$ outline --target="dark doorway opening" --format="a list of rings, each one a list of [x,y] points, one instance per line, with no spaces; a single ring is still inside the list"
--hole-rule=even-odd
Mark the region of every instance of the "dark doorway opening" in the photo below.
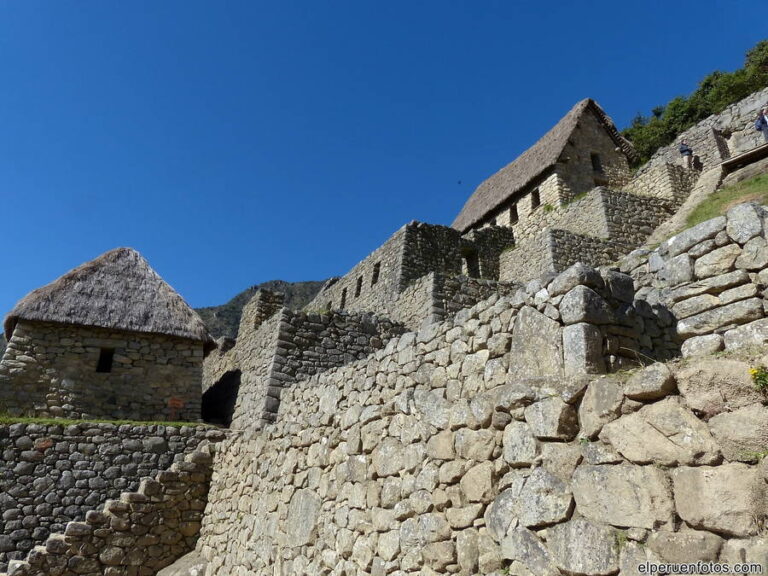
[[[241,376],[240,370],[236,370],[225,373],[220,380],[210,387],[202,396],[201,415],[204,422],[229,427],[231,424],[239,389]]]

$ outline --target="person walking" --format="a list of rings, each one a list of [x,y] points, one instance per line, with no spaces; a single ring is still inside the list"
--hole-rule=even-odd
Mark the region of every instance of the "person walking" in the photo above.
[[[768,107],[764,107],[760,112],[755,122],[755,129],[763,133],[762,134],[765,142],[768,142]]]
[[[692,169],[693,159],[693,149],[689,146],[685,140],[681,140],[679,150],[681,156],[683,168]]]

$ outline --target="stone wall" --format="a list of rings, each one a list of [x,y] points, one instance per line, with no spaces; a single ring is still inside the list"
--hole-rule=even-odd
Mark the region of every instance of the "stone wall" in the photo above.
[[[623,187],[623,191],[641,196],[661,198],[673,201],[675,206],[681,205],[689,195],[700,173],[696,170],[687,169],[680,165],[663,162],[657,162],[646,170],[640,172],[629,182]]]
[[[107,500],[118,498],[123,491],[137,491],[141,479],[156,474],[195,449],[204,441],[221,440],[221,431],[200,427],[177,427],[83,422],[69,425],[19,423],[0,427],[0,452],[2,459],[0,466],[0,571],[9,560],[23,558],[34,546],[43,544],[50,533],[61,532],[69,521],[83,521],[89,511],[100,509]]]
[[[697,166],[706,170],[713,167],[726,159],[743,153],[764,143],[761,134],[754,129],[754,122],[760,109],[768,104],[768,88],[748,96],[743,100],[730,106],[719,114],[711,116],[679,135],[675,142],[658,150],[652,157],[649,162],[638,171],[639,176],[663,163],[680,164],[679,141],[685,138],[694,151]]]
[[[547,283],[533,282],[510,297],[493,296],[445,321],[393,339],[368,359],[313,376],[285,390],[277,421],[254,436],[229,439],[217,455],[210,497],[197,550],[208,562],[206,574],[355,575],[478,574],[637,574],[637,564],[646,561],[761,561],[766,547],[760,530],[767,511],[763,499],[764,472],[752,453],[763,450],[768,410],[751,382],[747,363],[729,360],[650,366],[634,373],[612,375],[584,374],[602,371],[587,334],[609,333],[603,321],[620,312],[637,322],[632,330],[616,331],[607,340],[652,333],[642,316],[628,313],[634,294],[630,278],[613,271],[576,266]]]
[[[203,343],[190,340],[166,336],[21,320],[16,326],[0,365],[0,407],[12,414],[77,418],[191,421],[199,421],[203,354]],[[101,351],[108,349],[114,353],[109,372],[97,372]]]
[[[636,300],[666,307],[676,319],[676,330],[684,355],[704,354],[747,346],[759,346],[768,341],[768,322],[765,318],[765,288],[768,283],[768,245],[766,239],[766,208],[753,204],[741,204],[730,209],[726,215],[702,223],[671,238],[652,251],[639,250],[629,254],[621,263],[621,268],[633,276],[637,290]]]
[[[24,561],[10,561],[9,576],[50,576],[105,575],[154,576],[160,570],[194,549],[199,533],[202,515],[206,505],[214,444],[207,444],[188,454],[153,478],[144,478],[136,491],[121,493],[119,500],[107,500],[102,511],[89,511],[83,521],[68,523],[64,532],[50,535],[43,546],[37,546]]]

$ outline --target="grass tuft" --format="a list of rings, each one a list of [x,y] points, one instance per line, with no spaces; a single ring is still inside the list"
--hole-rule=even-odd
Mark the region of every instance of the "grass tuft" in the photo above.
[[[698,205],[687,218],[687,226],[691,227],[708,220],[724,214],[733,206],[745,202],[753,201],[763,204],[768,203],[768,174],[762,174],[720,190],[712,194]]]

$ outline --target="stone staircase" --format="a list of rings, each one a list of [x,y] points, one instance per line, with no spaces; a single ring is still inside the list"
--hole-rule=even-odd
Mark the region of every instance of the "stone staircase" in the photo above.
[[[152,576],[195,548],[206,504],[215,444],[205,444],[153,478],[144,478],[136,492],[124,492],[118,500],[110,500],[105,503],[103,511],[89,511],[84,520],[68,523],[63,534],[51,534],[44,545],[35,546],[24,561],[12,560],[9,564],[8,571],[0,576],[89,576],[93,575]]]

